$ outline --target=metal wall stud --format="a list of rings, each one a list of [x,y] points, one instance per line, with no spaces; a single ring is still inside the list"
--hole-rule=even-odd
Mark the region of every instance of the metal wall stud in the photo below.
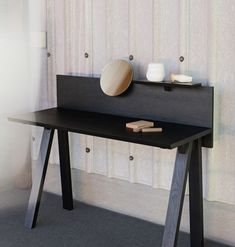
[[[180,62],[183,62],[184,61],[184,57],[182,56],[179,57]]]

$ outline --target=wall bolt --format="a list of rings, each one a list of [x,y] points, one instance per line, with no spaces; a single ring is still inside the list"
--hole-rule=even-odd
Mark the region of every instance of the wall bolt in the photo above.
[[[134,160],[134,157],[133,156],[129,156],[129,160],[132,161]]]
[[[183,62],[184,61],[184,57],[182,56],[179,57],[180,62]]]

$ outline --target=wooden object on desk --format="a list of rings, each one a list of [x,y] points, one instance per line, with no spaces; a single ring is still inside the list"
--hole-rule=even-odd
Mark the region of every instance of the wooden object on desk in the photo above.
[[[135,129],[139,130],[138,129],[146,128],[155,126],[154,125],[154,122],[150,121],[140,120],[139,121],[129,122],[131,123],[126,123],[126,127],[128,128]]]
[[[170,77],[172,82],[173,82],[177,81],[175,82],[186,83],[192,83],[192,77],[190,76],[185,75],[181,74],[171,74],[171,75]]]
[[[157,133],[162,132],[162,128],[144,128],[142,129],[141,130],[141,131],[146,133],[149,132],[149,133],[152,132],[159,132]]]

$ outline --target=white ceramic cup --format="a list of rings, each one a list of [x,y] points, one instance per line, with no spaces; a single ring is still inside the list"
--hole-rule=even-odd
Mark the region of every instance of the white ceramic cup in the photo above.
[[[165,74],[164,64],[160,63],[150,63],[148,66],[148,70],[146,76],[149,81],[156,82],[162,82],[164,80]]]

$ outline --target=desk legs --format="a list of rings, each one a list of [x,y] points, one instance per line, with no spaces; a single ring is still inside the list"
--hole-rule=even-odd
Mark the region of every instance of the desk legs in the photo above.
[[[162,247],[175,247],[177,243],[182,210],[185,192],[187,177],[191,156],[192,147],[192,143],[190,143],[184,147],[183,151],[178,147],[176,158],[171,187],[170,195],[169,200],[166,219],[165,227],[162,244]]]
[[[203,202],[202,179],[202,161],[201,144],[201,140],[199,139],[194,142],[194,146],[193,147],[189,173],[189,188],[190,210],[190,231],[191,243],[191,247],[203,247],[204,245],[203,226]]]
[[[50,129],[44,129],[40,148],[38,160],[36,166],[35,174],[31,191],[28,207],[25,220],[25,225],[26,227],[31,229],[31,228],[35,227],[37,219],[38,212],[40,204],[41,197],[47,169],[50,152],[53,138],[54,130]]]
[[[60,164],[61,182],[62,188],[63,208],[68,210],[72,210],[73,208],[73,204],[72,187],[71,178],[70,159],[69,150],[68,133],[67,131],[59,130],[58,131],[58,140],[59,148]]]

